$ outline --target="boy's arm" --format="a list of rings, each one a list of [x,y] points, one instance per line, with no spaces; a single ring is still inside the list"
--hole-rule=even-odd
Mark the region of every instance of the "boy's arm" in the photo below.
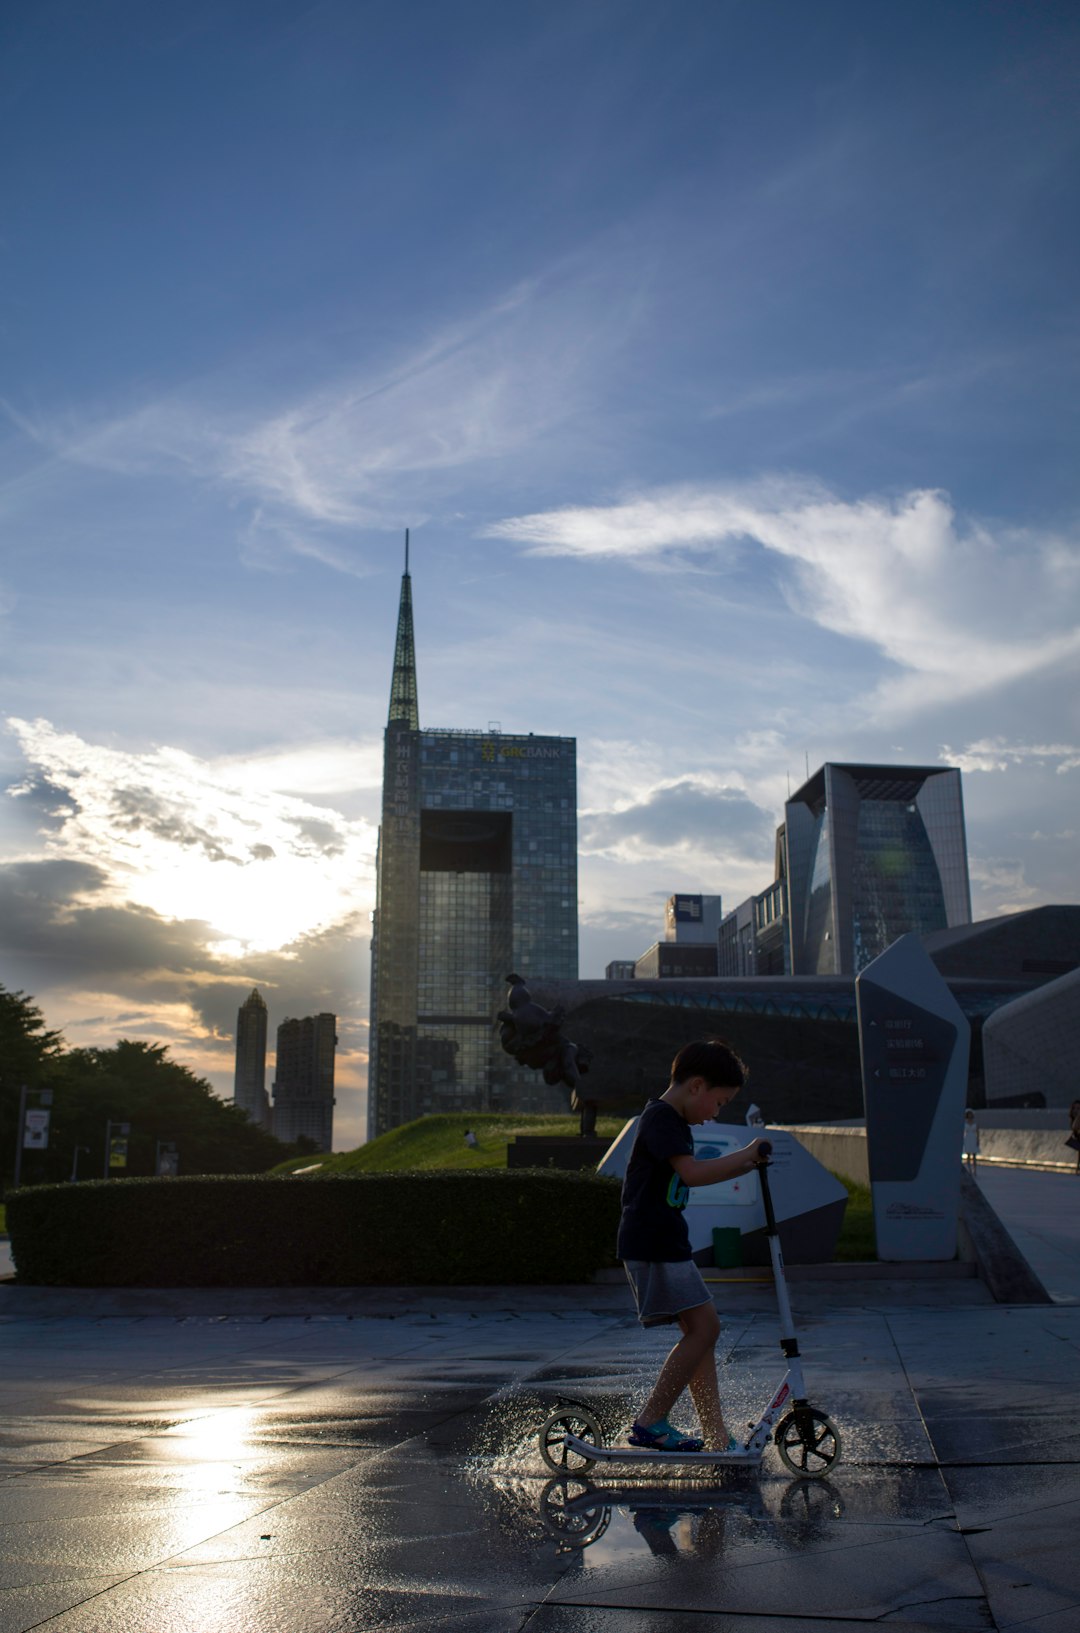
[[[742,1149],[725,1156],[707,1159],[699,1159],[689,1154],[674,1155],[669,1159],[672,1166],[686,1185],[694,1187],[716,1183],[738,1177],[749,1172],[763,1160],[759,1149],[764,1141],[756,1139]]]

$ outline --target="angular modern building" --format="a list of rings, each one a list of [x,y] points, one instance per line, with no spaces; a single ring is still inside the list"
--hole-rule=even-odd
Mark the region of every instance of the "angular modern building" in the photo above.
[[[982,1029],[986,1106],[1030,1105],[1062,1108],[1062,1128],[1066,1122],[1064,1112],[1080,1094],[1076,1065],[1080,1048],[1080,967],[996,1010]],[[1061,1159],[1066,1159],[1063,1143]]]
[[[383,797],[372,942],[368,1138],[427,1113],[463,1110],[565,1110],[566,1095],[517,1065],[501,1049],[493,1019],[505,1000],[505,975],[517,969],[529,978],[576,979],[578,965],[576,773],[576,742],[571,738],[420,727],[408,554],[402,579],[389,713],[384,742]]]
[[[267,1006],[257,988],[253,988],[249,997],[240,1007],[237,1014],[234,1090],[234,1104],[247,1114],[251,1121],[266,1129],[271,1127],[270,1103],[265,1084],[268,1015]]]
[[[786,802],[783,843],[791,974],[856,975],[903,933],[926,934],[971,922],[971,905],[960,772],[954,768],[826,763]]]
[[[273,1113],[273,1132],[278,1139],[290,1143],[304,1136],[314,1141],[317,1149],[328,1152],[332,1149],[336,1034],[336,1017],[331,1013],[321,1013],[316,1016],[285,1020],[278,1028]]]

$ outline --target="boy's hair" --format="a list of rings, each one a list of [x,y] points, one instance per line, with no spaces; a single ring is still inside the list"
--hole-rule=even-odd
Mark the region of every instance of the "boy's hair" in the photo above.
[[[744,1063],[724,1040],[714,1038],[689,1043],[680,1050],[672,1062],[671,1077],[673,1082],[680,1083],[697,1076],[702,1076],[711,1087],[742,1087],[749,1074]]]

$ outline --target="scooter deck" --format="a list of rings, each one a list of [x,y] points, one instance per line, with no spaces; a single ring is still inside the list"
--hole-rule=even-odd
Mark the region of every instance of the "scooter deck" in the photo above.
[[[563,1439],[567,1449],[597,1462],[642,1463],[672,1465],[694,1465],[715,1466],[719,1464],[735,1466],[751,1466],[761,1462],[763,1452],[743,1446],[733,1451],[704,1450],[697,1452],[666,1451],[632,1446],[598,1446],[569,1433]]]

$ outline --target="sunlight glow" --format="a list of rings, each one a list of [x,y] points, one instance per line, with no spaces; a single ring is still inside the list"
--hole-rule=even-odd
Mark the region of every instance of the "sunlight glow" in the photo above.
[[[336,810],[247,782],[178,750],[163,748],[140,754],[117,752],[55,730],[47,721],[9,721],[35,771],[65,798],[53,811],[47,849],[52,856],[94,863],[109,878],[104,890],[85,899],[83,905],[136,904],[167,919],[202,922],[210,928],[211,952],[222,959],[284,948],[294,941],[342,922],[372,905],[375,829],[366,821],[348,819]]]

